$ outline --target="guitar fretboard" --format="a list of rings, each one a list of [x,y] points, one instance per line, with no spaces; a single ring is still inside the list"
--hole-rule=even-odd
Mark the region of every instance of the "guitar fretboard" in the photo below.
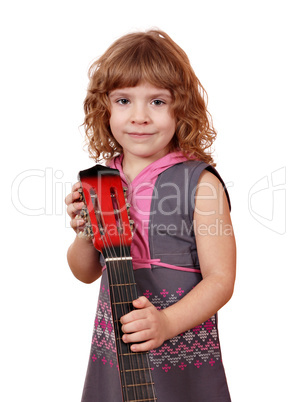
[[[119,249],[117,247],[112,249],[112,257],[109,249],[108,255],[104,254],[106,262],[110,291],[110,297],[113,319],[114,329],[116,341],[117,353],[121,382],[123,399],[124,402],[142,402],[157,401],[155,394],[148,354],[147,352],[140,353],[135,353],[130,350],[130,345],[123,342],[122,337],[120,318],[134,309],[132,302],[138,297],[131,259],[129,247],[123,247]]]

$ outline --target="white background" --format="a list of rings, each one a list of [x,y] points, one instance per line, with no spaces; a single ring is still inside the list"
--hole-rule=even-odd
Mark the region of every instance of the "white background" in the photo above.
[[[295,196],[294,138],[295,134],[295,39],[296,35],[294,1],[280,1],[89,1],[12,1],[1,7],[1,180],[2,184],[1,319],[1,401],[62,402],[79,402],[86,371],[99,286],[99,282],[89,285],[82,284],[73,277],[66,263],[66,251],[74,236],[65,212],[64,198],[75,181],[77,172],[94,164],[83,149],[83,113],[82,104],[86,92],[88,66],[118,37],[131,31],[157,27],[165,31],[186,51],[197,74],[208,93],[210,111],[219,136],[216,142],[216,161],[219,172],[228,184],[233,206],[232,215],[238,246],[238,271],[235,293],[231,301],[220,311],[219,322],[223,357],[233,402],[295,401],[295,326],[294,322],[295,244],[294,224]]]

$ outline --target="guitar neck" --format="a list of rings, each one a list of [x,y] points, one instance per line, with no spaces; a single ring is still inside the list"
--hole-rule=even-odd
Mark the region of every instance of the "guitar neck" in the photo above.
[[[81,192],[82,200],[87,204],[84,212],[86,219],[86,234],[91,236],[94,246],[103,253],[105,259],[110,289],[110,297],[115,335],[123,401],[128,402],[143,402],[156,401],[149,360],[148,353],[132,353],[129,344],[125,344],[122,340],[123,335],[119,318],[133,310],[132,301],[138,297],[130,253],[130,248],[132,237],[126,204],[119,171],[105,166],[95,165],[94,167],[79,172],[79,178],[82,187]]]
[[[122,337],[123,334],[121,330],[120,318],[134,309],[132,303],[138,296],[134,276],[129,247],[120,247],[120,249],[114,247],[112,251],[104,252],[108,276],[110,291],[110,297],[117,350],[117,355],[121,381],[123,401],[125,402],[156,401],[156,399],[149,361],[148,352],[143,352],[135,353],[130,350],[130,345],[123,342]]]

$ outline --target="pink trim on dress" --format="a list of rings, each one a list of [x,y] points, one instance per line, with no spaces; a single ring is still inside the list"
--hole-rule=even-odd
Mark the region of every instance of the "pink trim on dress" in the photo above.
[[[201,273],[201,270],[196,268],[187,268],[179,266],[177,266],[161,262],[161,260],[159,259],[139,260],[133,259],[132,261],[134,270],[146,268],[147,267],[143,267],[143,265],[149,264],[151,268],[151,265],[154,265],[159,266],[171,269],[183,271],[192,272]]]
[[[151,259],[147,260],[132,260],[133,268],[134,270],[145,269],[152,269],[151,265],[154,265],[176,270],[188,272],[201,273],[201,270],[196,268],[187,268],[173,265],[161,262],[161,260],[159,259]],[[102,267],[102,272],[106,270],[106,265],[104,265],[103,269]]]

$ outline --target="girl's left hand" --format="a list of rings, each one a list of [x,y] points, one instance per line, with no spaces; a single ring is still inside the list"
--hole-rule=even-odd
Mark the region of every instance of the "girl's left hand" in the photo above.
[[[152,350],[162,345],[165,340],[169,339],[168,332],[169,325],[168,318],[166,315],[164,310],[158,310],[146,297],[142,296],[133,301],[133,306],[137,309],[121,317],[120,321],[122,325],[122,331],[124,334],[122,338],[123,342],[132,344],[130,349],[134,352],[140,352]],[[138,342],[135,344],[132,342]]]

